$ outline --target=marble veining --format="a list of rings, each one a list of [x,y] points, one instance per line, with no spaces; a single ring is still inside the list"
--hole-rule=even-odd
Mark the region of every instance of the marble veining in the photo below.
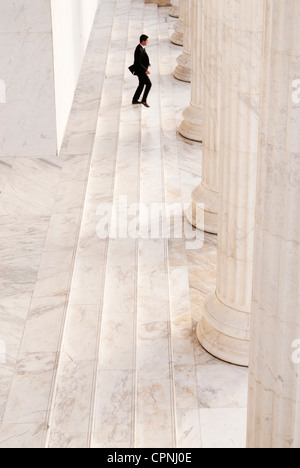
[[[168,14],[169,8],[146,5],[143,0],[101,0],[78,86],[59,158],[0,158],[0,289],[0,339],[7,343],[6,363],[0,363],[0,447],[101,448],[152,447],[181,448],[225,446],[230,447],[245,446],[247,379],[247,370],[226,364],[209,355],[199,344],[195,330],[205,295],[216,287],[216,238],[206,233],[201,250],[187,250],[185,239],[99,239],[96,232],[98,207],[101,202],[114,202],[126,194],[130,202],[190,203],[192,190],[201,183],[202,144],[185,140],[177,134],[183,111],[190,101],[190,86],[173,78],[179,48],[170,42],[175,22]],[[131,99],[137,82],[128,71],[141,23],[149,32],[153,87],[150,109],[132,109]]]

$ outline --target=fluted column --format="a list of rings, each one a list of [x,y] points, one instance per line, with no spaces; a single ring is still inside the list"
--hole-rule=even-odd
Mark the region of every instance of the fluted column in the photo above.
[[[221,146],[220,165],[220,192],[218,257],[217,266],[217,287],[215,293],[208,297],[202,309],[202,314],[197,330],[199,340],[205,349],[218,358],[235,364],[247,366],[249,361],[249,344],[251,309],[255,210],[259,124],[263,15],[262,0],[226,0],[224,4],[222,42],[222,55],[223,59],[222,72]]]
[[[184,33],[183,50],[182,54],[178,57],[177,62],[178,64],[174,72],[174,76],[179,80],[186,82],[191,82],[191,32],[192,10],[192,0],[185,0],[184,5],[185,3],[184,14]]]
[[[255,244],[253,296],[253,310],[250,357],[249,400],[248,423],[248,448],[300,448],[300,442],[300,218],[299,214],[300,198],[300,84],[300,63],[299,58],[300,36],[300,0],[266,0],[265,47],[263,57],[264,70],[263,77],[262,110],[256,226],[255,224]]]
[[[192,27],[191,36],[191,45],[192,55],[191,62],[192,66],[191,93],[191,102],[188,108],[185,109],[183,113],[183,121],[179,130],[182,136],[188,139],[196,141],[202,141],[203,133],[203,123],[202,82],[203,66],[202,59],[202,55],[203,37],[202,39],[203,26],[202,22],[203,18],[203,0],[191,0],[192,12],[192,19],[191,23]]]
[[[172,17],[179,18],[179,0],[171,0],[171,3],[172,7],[169,11],[169,15]]]
[[[176,23],[174,27],[174,32],[171,38],[171,41],[175,44],[181,46],[183,46],[184,38],[184,20],[185,4],[186,0],[179,0],[179,19]]]
[[[218,228],[219,193],[218,193],[220,137],[221,86],[222,58],[222,14],[224,3],[219,0],[210,0],[204,2],[204,35],[203,60],[205,72],[203,76],[203,103],[204,107],[203,114],[203,132],[205,136],[203,143],[202,164],[202,183],[192,192],[192,202],[186,213],[187,218],[192,225],[213,234],[217,234]]]

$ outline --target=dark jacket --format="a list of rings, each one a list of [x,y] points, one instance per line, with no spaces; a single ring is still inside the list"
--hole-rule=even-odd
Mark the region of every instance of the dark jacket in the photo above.
[[[135,73],[136,75],[140,75],[146,73],[149,67],[150,63],[150,61],[147,53],[143,46],[140,43],[135,50],[134,61],[134,67]]]

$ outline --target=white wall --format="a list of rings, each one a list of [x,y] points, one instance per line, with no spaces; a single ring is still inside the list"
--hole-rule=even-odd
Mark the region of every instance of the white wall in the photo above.
[[[60,148],[62,142],[74,96],[75,91],[84,56],[90,35],[98,4],[98,0],[51,0],[54,64],[55,90],[56,112],[58,147]]]
[[[51,18],[49,4],[49,0],[0,0],[0,76],[2,95],[0,106],[0,156],[49,156],[56,153],[56,133],[53,70],[53,61],[51,27]]]
[[[48,157],[56,155],[60,148],[66,127],[84,55],[98,4],[98,0],[0,0],[0,156]]]

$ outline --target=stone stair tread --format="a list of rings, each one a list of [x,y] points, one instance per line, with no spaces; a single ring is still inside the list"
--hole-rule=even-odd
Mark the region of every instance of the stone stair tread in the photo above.
[[[59,444],[64,443],[62,437],[69,441],[78,434],[71,434],[71,428],[80,426],[81,438],[84,434],[85,445],[89,447],[92,428],[92,420],[90,416],[93,407],[97,366],[102,304],[106,270],[107,240],[97,238],[96,228],[98,220],[96,213],[100,203],[112,202],[115,179],[115,164],[114,159],[118,145],[121,103],[123,82],[120,78],[125,67],[125,53],[120,50],[120,44],[127,40],[128,18],[128,7],[130,0],[121,2],[117,0],[115,10],[110,5],[110,10],[114,11],[114,19],[101,103],[91,162],[83,216],[76,257],[69,302],[61,348],[61,354],[52,407],[52,414],[48,438],[50,447],[54,447],[60,433]],[[75,392],[69,392],[72,387]]]
[[[237,427],[237,422],[246,418],[242,392],[246,373],[216,360],[200,347],[195,332],[199,309],[207,292],[215,283],[216,239],[207,235],[202,249],[195,251],[187,249],[184,235],[178,240],[153,233],[148,225],[148,236],[135,238],[135,222],[124,226],[120,235],[107,237],[103,228],[105,208],[115,206],[126,219],[131,208],[130,221],[134,220],[136,207],[143,205],[150,215],[154,206],[179,205],[179,215],[173,223],[182,223],[184,203],[190,202],[191,189],[201,181],[201,145],[188,143],[177,134],[184,106],[190,101],[190,91],[186,84],[174,79],[173,72],[180,49],[170,42],[176,20],[168,16],[169,9],[143,0],[101,0],[97,26],[87,58],[90,67],[97,61],[93,77],[87,78],[89,67],[83,68],[61,155],[62,174],[46,243],[48,249],[42,263],[55,264],[55,276],[50,268],[39,276],[37,296],[55,286],[54,297],[33,297],[31,312],[41,319],[51,317],[48,328],[34,321],[33,326],[43,331],[37,342],[44,344],[34,353],[20,353],[5,419],[0,434],[0,443],[51,448],[199,448],[206,445],[224,425],[224,416]],[[151,74],[153,85],[149,98],[150,108],[132,106],[131,101],[137,83],[128,70],[139,37],[144,32],[150,39],[148,50],[152,63]],[[30,349],[30,330],[25,329],[23,345]],[[58,222],[68,222],[73,227],[72,236]],[[29,397],[19,404],[19,392]],[[234,394],[232,381],[240,388]],[[73,248],[61,249],[72,241]],[[68,264],[67,275],[61,274]],[[56,230],[61,238],[58,245]],[[224,409],[224,384],[226,389]],[[49,335],[44,339],[45,329]]]

